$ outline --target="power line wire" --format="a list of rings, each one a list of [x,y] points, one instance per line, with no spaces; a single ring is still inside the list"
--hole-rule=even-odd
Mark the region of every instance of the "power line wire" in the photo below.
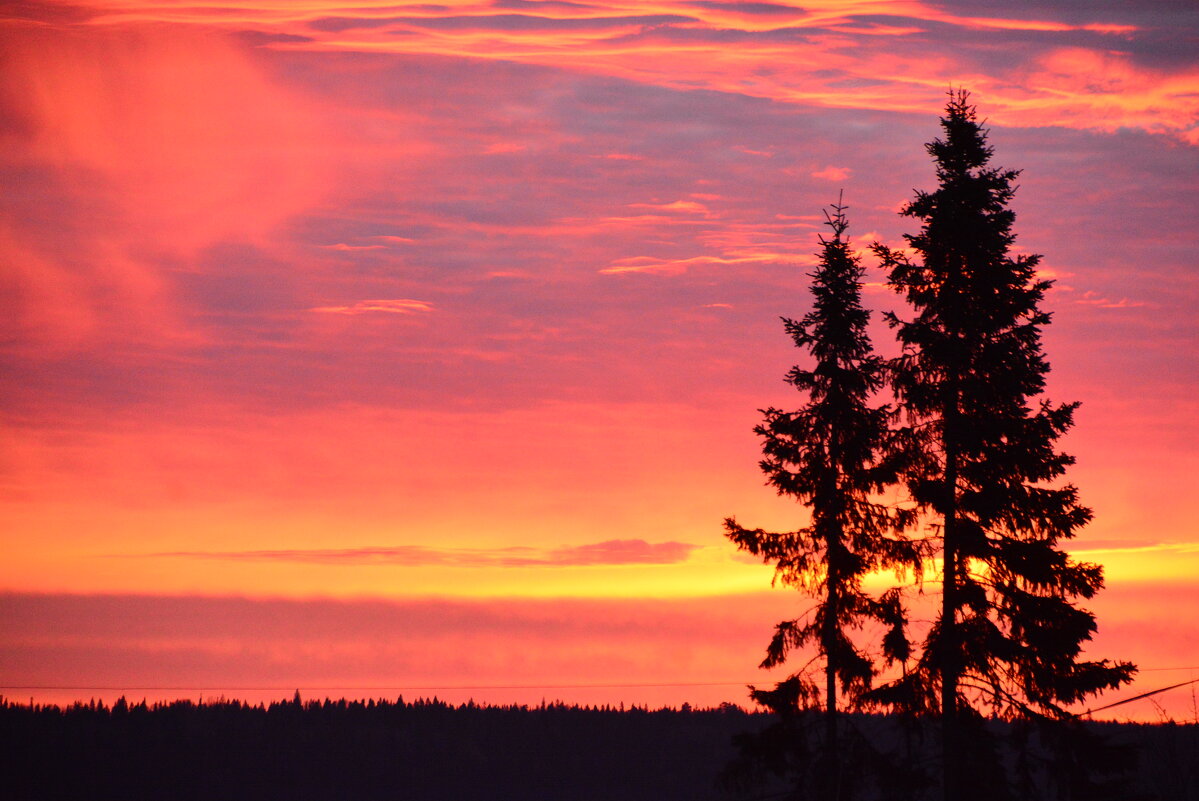
[[[1199,678],[1144,693],[1103,706],[1087,710],[1079,715],[1081,717],[1089,715],[1095,712],[1103,711],[1109,709],[1152,696],[1170,690],[1194,684],[1199,683]]]
[[[377,691],[392,690],[429,691],[510,690],[595,689],[620,689],[733,686],[748,686],[755,681],[722,681],[718,682],[601,683],[529,684],[465,685],[256,685],[245,686],[213,685],[200,686],[178,685],[145,686],[133,685],[0,685],[0,690],[88,690],[109,691],[132,690],[165,691],[276,691],[280,692],[334,690]],[[1196,679],[1149,692],[1117,703],[1122,703],[1195,683]],[[1138,668],[1141,672],[1164,671],[1199,670],[1199,666]]]

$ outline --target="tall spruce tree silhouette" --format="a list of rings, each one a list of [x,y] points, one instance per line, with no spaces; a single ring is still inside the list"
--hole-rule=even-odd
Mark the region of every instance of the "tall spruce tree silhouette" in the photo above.
[[[874,353],[866,331],[869,315],[860,302],[863,269],[844,235],[849,223],[840,202],[824,213],[833,237],[821,237],[820,263],[812,277],[813,310],[799,321],[783,318],[787,334],[815,359],[811,370],[795,365],[784,379],[810,399],[799,411],[761,410],[765,420],[753,430],[764,439],[761,468],[778,493],[796,498],[811,509],[811,525],[796,531],[779,533],[744,528],[731,518],[725,520],[726,535],[740,548],[775,565],[775,580],[816,596],[816,607],[803,617],[778,623],[761,667],[782,665],[791,650],[814,644],[825,660],[823,703],[825,726],[824,763],[814,775],[826,785],[817,790],[820,798],[841,798],[842,768],[838,745],[838,684],[852,703],[868,687],[877,671],[873,661],[851,638],[849,632],[870,619],[886,625],[883,647],[887,659],[907,659],[908,649],[898,589],[875,598],[862,589],[862,576],[872,571],[920,566],[916,546],[894,535],[912,519],[870,498],[897,478],[893,466],[882,457],[892,414],[886,406],[871,406],[872,397],[884,384],[883,361]],[[811,675],[801,671],[770,690],[753,689],[753,699],[782,715],[819,705],[821,692]]]
[[[966,724],[984,712],[1007,718],[1067,718],[1065,706],[1130,681],[1135,669],[1130,663],[1081,660],[1081,648],[1096,629],[1094,616],[1074,602],[1092,597],[1104,584],[1101,566],[1073,561],[1059,546],[1092,518],[1074,487],[1061,481],[1073,458],[1055,450],[1056,440],[1072,426],[1076,403],[1054,404],[1041,398],[1049,368],[1041,347],[1041,331],[1051,317],[1038,307],[1051,283],[1037,276],[1038,255],[1012,255],[1014,213],[1008,208],[1019,172],[988,166],[993,152],[966,91],[952,91],[942,122],[943,136],[925,146],[936,163],[937,189],[918,193],[901,213],[922,221],[920,232],[906,237],[911,255],[875,244],[893,289],[907,299],[916,314],[910,321],[887,315],[904,349],[891,372],[895,398],[906,418],[902,433],[910,456],[906,481],[913,499],[940,531],[943,584],[941,611],[928,635],[915,670],[876,693],[876,697],[907,711],[941,716],[944,796],[949,801],[981,797],[963,788]]]

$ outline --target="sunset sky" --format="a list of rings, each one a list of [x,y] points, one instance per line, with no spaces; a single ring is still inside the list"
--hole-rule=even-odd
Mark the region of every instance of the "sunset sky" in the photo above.
[[[796,407],[802,400],[780,379],[800,357],[777,318],[804,314],[822,208],[844,190],[854,242],[870,265],[865,300],[876,311],[906,312],[866,250],[873,240],[897,246],[913,223],[895,212],[935,177],[926,151],[950,87],[967,87],[990,128],[998,165],[1024,170],[1015,202],[1018,250],[1043,254],[1053,321],[1045,332],[1052,400],[1083,402],[1063,448],[1079,458],[1069,475],[1096,516],[1069,550],[1106,566],[1109,587],[1091,604],[1101,625],[1091,654],[1137,661],[1144,670],[1126,695],[1199,677],[1199,537],[1193,487],[1199,464],[1199,6],[1189,2],[1005,2],[885,2],[564,2],[524,0],[403,5],[391,2],[98,0],[92,3],[14,2],[0,10],[0,645],[0,695],[49,699],[231,695],[428,695],[501,701],[744,702],[774,622],[807,608],[801,595],[770,588],[770,569],[740,557],[722,536],[722,518],[780,530],[804,525],[802,509],[764,486],[753,428],[764,406]],[[1171,715],[1197,715],[1186,688],[1156,699]],[[1158,717],[1148,700],[1112,711],[1118,717]],[[872,328],[880,351],[895,352],[887,328]]]

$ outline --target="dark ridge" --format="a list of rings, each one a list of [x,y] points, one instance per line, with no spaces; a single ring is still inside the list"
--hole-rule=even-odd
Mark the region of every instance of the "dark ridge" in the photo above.
[[[553,703],[534,707],[454,705],[435,699],[381,701],[303,700],[251,705],[239,701],[105,704],[93,702],[65,707],[16,704],[0,698],[0,774],[6,801],[41,799],[219,801],[258,800],[407,799],[461,801],[506,799],[637,800],[680,798],[701,800],[721,798],[715,779],[734,754],[732,736],[765,725],[767,717],[727,705],[712,710],[584,707]]]
[[[94,701],[65,707],[18,704],[0,697],[0,773],[5,801],[41,799],[224,801],[287,799],[417,800],[639,801],[782,798],[788,794],[779,779],[760,775],[747,782],[730,781],[728,768],[737,762],[734,736],[763,732],[776,717],[725,704],[715,709],[576,706],[556,702],[533,706],[452,705],[440,700],[301,700],[298,695],[290,701],[253,705],[237,701],[103,704]],[[1131,798],[1199,801],[1199,723],[1179,724],[1090,723],[1087,727],[1128,751],[1133,764]],[[850,714],[848,723],[879,745],[895,739],[900,728],[892,718]],[[936,760],[934,737],[925,737],[911,757],[917,761]]]

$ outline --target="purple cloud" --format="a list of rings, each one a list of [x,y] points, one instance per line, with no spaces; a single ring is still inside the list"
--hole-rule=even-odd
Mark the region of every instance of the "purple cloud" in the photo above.
[[[547,549],[518,546],[499,548],[435,548],[411,545],[313,549],[282,549],[231,551],[182,551],[150,553],[140,556],[241,560],[252,560],[346,564],[392,564],[410,567],[441,566],[470,567],[531,567],[612,566],[640,564],[672,564],[686,561],[698,545],[672,541],[652,543],[639,539],[625,539]]]

